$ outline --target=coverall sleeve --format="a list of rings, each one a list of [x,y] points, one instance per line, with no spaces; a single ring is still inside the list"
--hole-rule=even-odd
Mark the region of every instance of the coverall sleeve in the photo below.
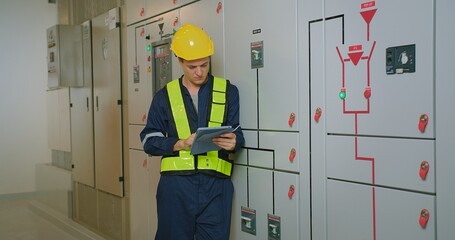
[[[141,141],[143,145],[144,151],[148,154],[155,156],[169,155],[174,153],[172,148],[179,139],[176,137],[168,137],[169,135],[171,121],[169,121],[169,117],[168,108],[166,105],[164,92],[162,88],[154,97],[152,102],[148,113],[147,122],[145,128],[141,131],[140,135]]]
[[[240,125],[239,124],[240,102],[238,88],[234,85],[231,84],[229,89],[227,101],[228,101],[228,105],[227,118],[226,124],[235,128]],[[245,141],[241,127],[240,127],[234,132],[236,135],[236,144],[235,148],[233,152],[237,151],[238,150],[243,146],[244,146]]]

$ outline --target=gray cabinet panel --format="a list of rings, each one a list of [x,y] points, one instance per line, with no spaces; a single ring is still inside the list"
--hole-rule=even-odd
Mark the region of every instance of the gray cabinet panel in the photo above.
[[[250,54],[250,42],[260,40],[256,36],[251,33],[253,26],[257,25],[258,19],[251,17],[249,9],[255,8],[255,1],[227,1],[224,7],[225,17],[225,49],[229,49],[225,53],[225,69],[226,73],[225,77],[235,84],[239,89],[241,109],[240,110],[240,123],[243,129],[258,129],[257,89],[257,70],[251,69]]]
[[[242,223],[242,219],[241,208],[243,207],[247,207],[248,205],[248,171],[247,167],[243,166],[238,166],[238,165],[234,167],[232,176],[232,180],[234,187],[234,193],[232,209],[231,224],[231,234],[230,239],[234,240],[239,239],[249,239],[250,234],[246,233],[241,230]]]
[[[241,149],[235,153],[236,154],[231,155],[231,159],[233,159],[235,164],[239,164],[246,165],[248,160],[248,149],[245,149],[243,148]]]
[[[273,212],[273,172],[268,170],[253,168],[249,167],[248,170],[248,180],[249,186],[248,190],[249,202],[249,208],[256,210],[256,235],[254,239],[267,239],[268,229],[268,215],[266,214]]]
[[[234,82],[240,88],[241,110],[241,123],[244,128],[283,130],[298,130],[298,121],[294,122],[292,126],[287,125],[292,112],[299,118],[297,106],[297,61],[296,10],[296,1],[292,0],[280,1],[237,1],[225,2],[225,30],[226,54],[226,77]],[[251,62],[252,56],[251,43],[263,41],[264,67],[252,70]],[[251,17],[252,9],[254,9],[254,17]],[[274,15],[270,15],[273,8]]]
[[[327,240],[347,239],[352,240],[373,240],[373,210],[372,187],[339,182],[329,180],[327,184]]]
[[[300,188],[298,182],[299,175],[295,174],[274,171],[274,189],[275,211],[273,214],[280,217],[281,221],[280,225],[281,235],[281,240],[290,239],[299,239],[299,209],[300,205],[299,190]]]
[[[308,24],[310,56],[309,57],[309,76],[311,97],[310,116],[310,120],[311,134],[310,138],[311,160],[311,185],[312,211],[311,220],[314,224],[312,226],[312,233],[315,239],[327,239],[326,218],[327,209],[326,208],[326,180],[325,139],[326,133],[325,116],[324,77],[324,49],[323,45],[324,41],[324,32],[323,30],[324,22],[320,21],[316,21]],[[314,114],[318,108],[322,109],[322,114],[317,122],[314,119]]]
[[[363,134],[370,135],[427,138],[434,138],[434,52],[433,1],[422,1],[418,2],[410,0],[395,2],[386,2],[368,7],[363,6],[361,2],[355,1],[344,1],[332,0],[327,2],[326,18],[343,14],[344,25],[335,24],[335,19],[326,21],[326,43],[325,47],[326,57],[326,103],[327,129],[329,133]],[[386,74],[386,48],[415,44],[415,72],[405,72],[401,74]],[[368,28],[366,22],[360,15],[365,12],[377,10]],[[429,117],[426,128],[422,133],[419,128],[420,117],[425,114]],[[400,19],[399,24],[407,27],[405,32],[401,28],[389,27],[397,24],[397,19]],[[346,96],[343,101],[339,96],[344,87]],[[406,9],[406,17],[403,17],[402,9]],[[397,61],[400,55],[392,58]]]
[[[353,137],[343,136],[327,136],[327,173],[328,177],[333,178],[399,188],[434,193],[435,191],[435,160],[434,141],[430,140],[397,139],[389,138]],[[427,163],[426,167],[421,166],[425,162]]]
[[[254,166],[272,169],[274,166],[274,156],[273,151],[257,150],[253,149],[249,149],[248,152],[248,163],[250,166]]]
[[[381,188],[376,188],[376,196],[377,240],[396,239],[436,240],[436,217],[435,196],[417,193],[396,190]],[[420,224],[422,211],[428,211],[429,215],[428,220],[424,228]]]
[[[453,89],[455,89],[455,81],[453,81],[453,57],[455,54],[454,41],[455,43],[455,33],[452,22],[446,20],[451,17],[455,8],[455,1],[435,1],[436,20],[436,47],[435,52],[436,60],[435,68],[436,75],[435,84],[436,112],[435,127],[436,142],[437,174],[436,178],[437,188],[437,214],[437,235],[438,239],[451,239],[455,234],[455,229],[453,224],[455,221],[455,210],[454,206],[455,198],[453,169],[455,169],[455,161],[452,160],[455,155],[454,141],[455,129],[453,125],[453,119],[455,119],[455,113],[452,106]]]
[[[266,132],[262,131],[259,132],[260,142],[260,148],[266,149],[270,149],[274,150],[274,169],[285,170],[295,172],[299,172],[299,165],[300,161],[299,156],[299,147],[298,133],[276,132]]]
[[[394,239],[435,239],[435,218],[434,214],[435,204],[435,197],[430,195],[375,187],[332,180],[328,180],[327,187],[327,240],[344,239],[360,240],[371,239],[383,240]],[[423,210],[427,210],[430,215],[425,227],[420,226],[420,215]]]
[[[223,12],[222,8],[223,4],[223,1],[212,1],[202,0],[181,8],[180,13],[180,26],[189,23],[194,24],[202,28],[210,37],[214,43],[215,51],[211,58],[211,73],[215,76],[224,77],[224,38],[223,31],[219,31],[223,28]]]
[[[260,147],[259,146],[258,141],[258,131],[243,130],[243,132],[245,140],[245,147],[256,148]],[[241,108],[242,110],[243,106],[243,104]],[[242,125],[241,127],[243,128],[244,126]]]

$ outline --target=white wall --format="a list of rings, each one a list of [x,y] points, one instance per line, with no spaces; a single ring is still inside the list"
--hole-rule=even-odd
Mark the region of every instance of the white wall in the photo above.
[[[0,0],[0,195],[35,191],[35,164],[51,161],[51,154],[47,147],[47,119],[46,106],[47,68],[46,29],[57,23],[57,4],[50,4],[45,0],[37,1],[23,0]]]

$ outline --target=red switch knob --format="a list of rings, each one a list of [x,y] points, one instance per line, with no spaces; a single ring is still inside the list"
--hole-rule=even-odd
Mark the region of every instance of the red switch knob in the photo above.
[[[292,162],[293,162],[294,158],[295,160],[296,153],[296,149],[294,148],[292,148],[289,155],[289,161]]]
[[[319,120],[322,114],[322,109],[319,107],[318,107],[315,112],[314,116],[314,120],[317,122],[319,122]]]
[[[419,122],[418,127],[421,133],[425,132],[425,130],[429,120],[429,118],[427,114],[422,114],[420,117],[420,118]]]
[[[420,214],[419,223],[422,228],[425,228],[426,227],[430,216],[430,212],[426,209],[422,209]]]
[[[146,168],[147,166],[147,162],[148,164],[147,159],[144,159],[142,164],[143,168]]]
[[[222,4],[223,3],[219,2],[216,9],[217,14],[219,14],[222,8]]]
[[[371,87],[366,87],[364,92],[364,96],[367,100],[368,99],[371,97]]]
[[[292,112],[289,117],[288,124],[291,128],[292,127],[295,120],[296,116],[294,112]]]
[[[288,194],[289,199],[293,199],[292,198],[295,192],[295,187],[296,186],[292,185],[289,187]]]
[[[429,170],[430,166],[428,162],[427,161],[423,161],[420,165],[420,169],[419,174],[421,179],[424,180],[425,180]]]

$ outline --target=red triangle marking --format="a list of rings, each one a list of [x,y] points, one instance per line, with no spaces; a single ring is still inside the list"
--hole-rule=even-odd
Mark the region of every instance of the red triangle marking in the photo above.
[[[348,53],[348,55],[351,60],[355,66],[357,65],[364,52],[363,51],[361,52]]]
[[[369,10],[361,12],[360,13],[365,21],[366,21],[367,24],[370,24],[371,21],[377,10],[378,9],[371,9],[373,10]]]

